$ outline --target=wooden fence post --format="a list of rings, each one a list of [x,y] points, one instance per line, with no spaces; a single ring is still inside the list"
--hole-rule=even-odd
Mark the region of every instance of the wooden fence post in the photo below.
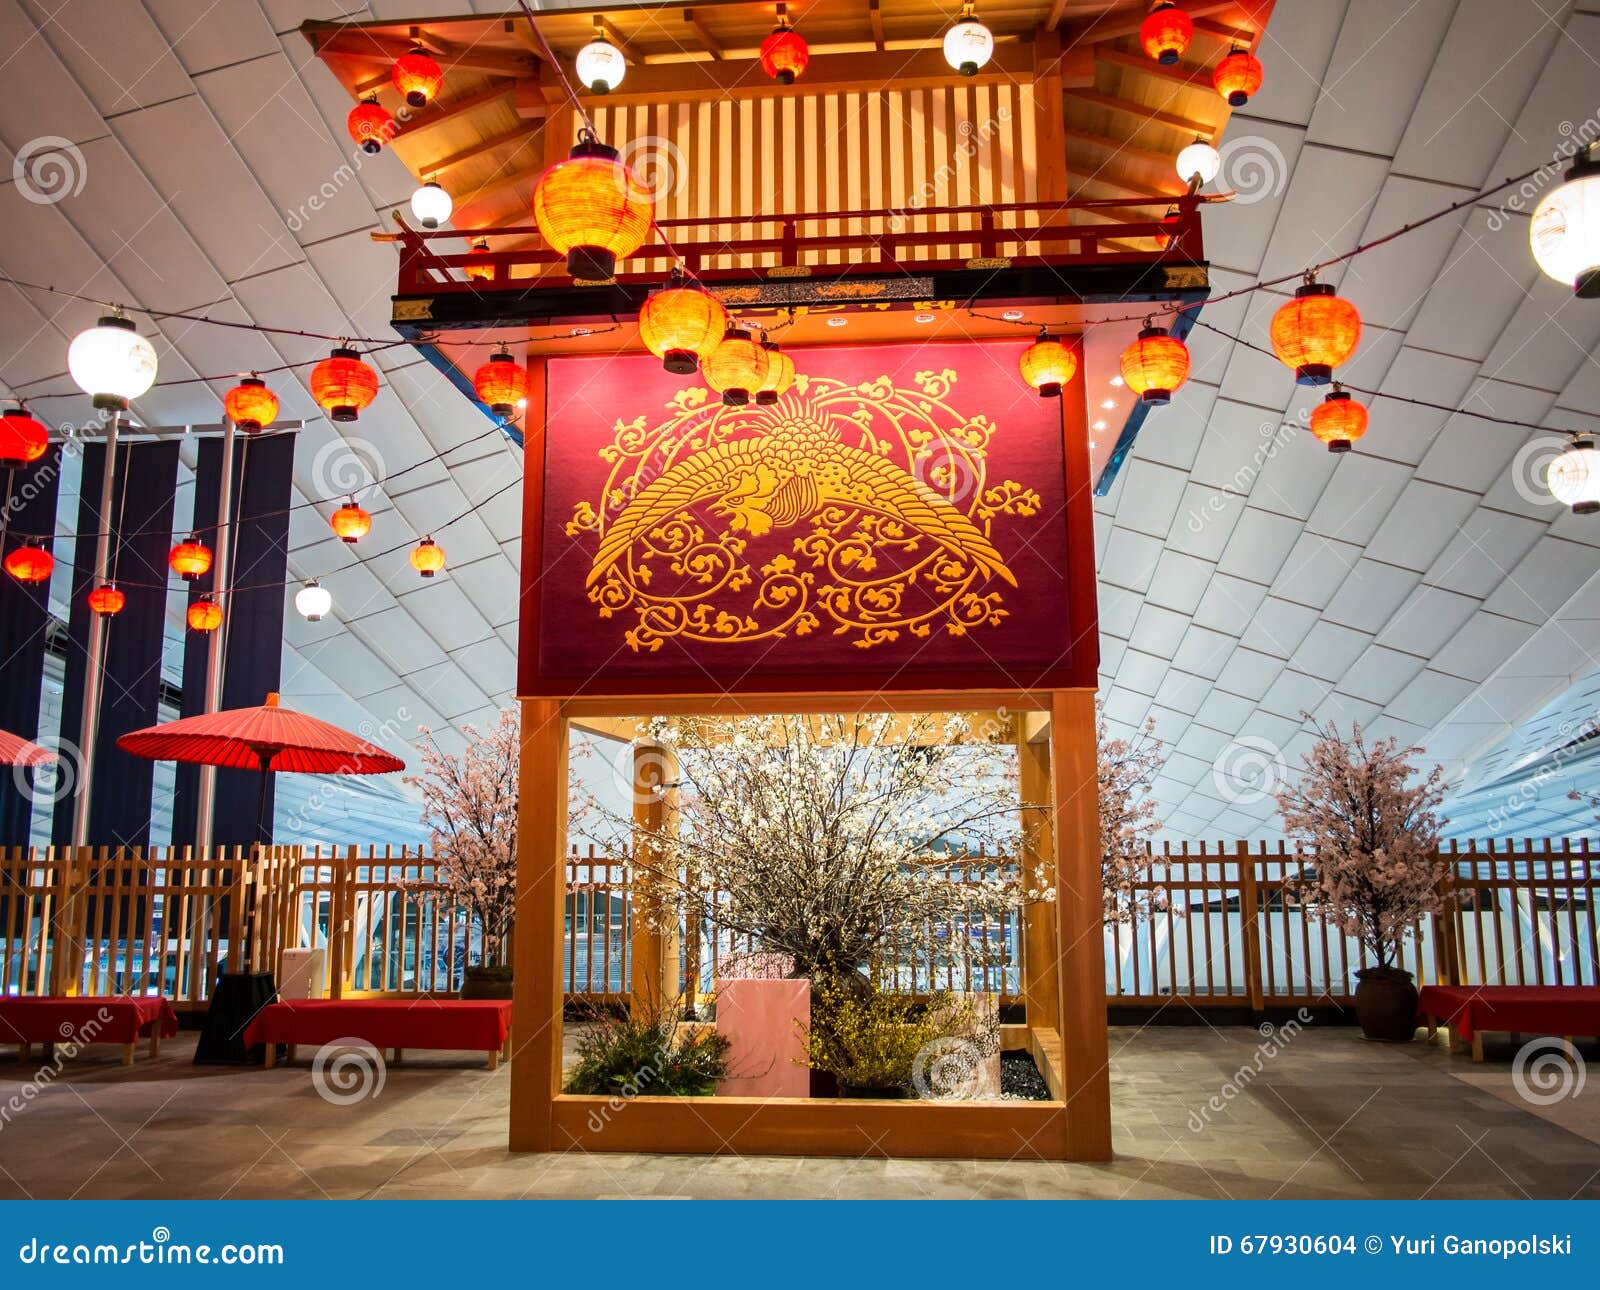
[[[1433,918],[1433,936],[1436,984],[1457,984],[1460,980],[1459,946],[1460,886],[1453,844],[1448,856],[1440,852],[1440,858],[1448,866],[1438,881],[1440,908]]]
[[[1249,852],[1247,843],[1240,841],[1235,844],[1234,851],[1239,877],[1241,930],[1243,937],[1245,982],[1251,1011],[1256,1014],[1264,1011],[1264,1001],[1259,918],[1257,878],[1254,858]]]
[[[1019,724],[1017,745],[1019,760],[1019,794],[1022,804],[1046,807],[1043,811],[1023,811],[1020,857],[1021,877],[1025,891],[1030,885],[1060,888],[1055,868],[1053,829],[1050,824],[1051,776],[1049,741],[1029,742],[1024,722]],[[1054,1029],[1060,1014],[1060,988],[1055,901],[1031,901],[1024,904],[1022,912],[1023,939],[1019,985],[1028,1024]]]

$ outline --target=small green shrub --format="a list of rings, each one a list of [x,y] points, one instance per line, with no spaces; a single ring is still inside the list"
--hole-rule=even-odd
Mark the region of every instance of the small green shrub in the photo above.
[[[970,1004],[937,995],[925,1005],[907,995],[887,993],[865,985],[864,981],[834,978],[819,983],[813,995],[810,1025],[806,1035],[810,1065],[833,1075],[842,1086],[878,1090],[910,1090],[919,1054],[938,1041],[973,1029],[976,1015]]]
[[[717,1082],[727,1077],[728,1039],[709,1027],[679,1030],[677,1010],[666,1009],[638,1018],[600,1015],[577,1043],[579,1060],[569,1074],[565,1088],[570,1093],[621,1096],[707,1096],[714,1093]]]

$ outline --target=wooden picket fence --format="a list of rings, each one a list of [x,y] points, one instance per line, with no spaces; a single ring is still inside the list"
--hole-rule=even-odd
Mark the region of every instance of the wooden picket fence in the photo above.
[[[334,996],[444,994],[459,988],[463,967],[481,957],[481,940],[462,910],[446,898],[430,857],[405,848],[271,848],[253,850],[55,848],[0,850],[0,993],[166,993],[178,1007],[202,1008],[220,970],[278,970],[283,949],[325,948],[329,990]],[[1145,898],[1155,909],[1146,920],[1109,926],[1105,935],[1108,1003],[1150,1008],[1176,1002],[1199,1008],[1315,1005],[1348,1001],[1364,960],[1359,946],[1305,914],[1297,888],[1303,862],[1287,849],[1200,843],[1155,850]],[[1600,940],[1589,842],[1498,841],[1448,849],[1447,914],[1424,920],[1402,961],[1420,983],[1600,984]],[[617,1002],[629,994],[634,926],[628,863],[590,850],[569,855],[564,947],[565,992],[574,1000]],[[888,972],[902,989],[992,989],[1011,999],[1020,994],[1022,939],[1019,917],[972,920],[933,931],[944,947],[937,964],[894,964]],[[747,939],[701,924],[682,928],[683,968],[709,988],[726,956],[757,948]],[[929,861],[976,882],[996,864],[982,857],[939,857]]]

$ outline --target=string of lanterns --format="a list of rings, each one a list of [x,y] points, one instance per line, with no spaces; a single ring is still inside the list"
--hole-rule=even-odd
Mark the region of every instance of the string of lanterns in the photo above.
[[[1157,0],[1139,27],[1141,44],[1149,56],[1163,66],[1175,66],[1192,41],[1195,28],[1191,16],[1172,0]],[[1213,84],[1219,94],[1233,107],[1243,107],[1263,83],[1264,71],[1258,59],[1242,46],[1234,44],[1213,71]]]

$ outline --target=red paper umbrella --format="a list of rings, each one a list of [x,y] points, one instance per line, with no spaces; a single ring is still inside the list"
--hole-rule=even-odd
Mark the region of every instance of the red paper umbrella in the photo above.
[[[57,759],[56,753],[21,737],[4,730],[0,730],[0,764],[30,767],[54,763]]]
[[[144,758],[240,769],[255,769],[261,773],[257,828],[260,837],[265,800],[266,775],[281,771],[332,774],[374,774],[404,770],[404,761],[358,736],[312,716],[281,707],[274,692],[262,706],[228,710],[176,720],[125,734],[116,741],[119,748]]]

